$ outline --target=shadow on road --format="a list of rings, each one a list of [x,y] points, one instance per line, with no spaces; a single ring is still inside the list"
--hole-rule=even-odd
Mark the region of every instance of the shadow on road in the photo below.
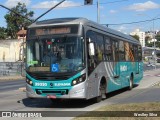
[[[64,100],[54,101],[54,102],[49,99],[45,98],[37,98],[33,99],[27,98],[23,98],[25,99],[22,99],[23,104],[27,107],[40,108],[83,108],[91,105],[95,103],[94,102],[93,100],[76,100],[78,99],[72,100]]]
[[[118,95],[125,92],[129,90],[129,88],[127,86],[126,88],[122,88],[122,89],[111,92],[106,95],[106,99],[108,99],[115,96],[116,95]],[[139,85],[135,85],[134,84],[133,89],[138,86]]]

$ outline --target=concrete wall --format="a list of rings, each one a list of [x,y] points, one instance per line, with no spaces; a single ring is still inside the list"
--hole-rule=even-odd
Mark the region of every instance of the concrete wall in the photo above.
[[[20,60],[20,54],[23,54],[21,53],[20,53],[20,49],[21,45],[23,42],[23,40],[0,40],[0,62],[15,62],[19,60]]]

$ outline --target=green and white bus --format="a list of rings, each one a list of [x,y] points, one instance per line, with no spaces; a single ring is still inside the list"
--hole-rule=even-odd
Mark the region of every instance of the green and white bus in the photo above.
[[[26,44],[27,42],[26,75],[26,83],[27,97],[32,98],[49,98],[57,100],[62,99],[85,99],[87,100],[93,98],[98,102],[105,98],[107,93],[126,87],[132,89],[134,84],[138,84],[143,77],[142,49],[140,43],[132,37],[106,27],[84,18],[56,18],[58,19],[53,19],[41,21],[34,23],[28,27]]]

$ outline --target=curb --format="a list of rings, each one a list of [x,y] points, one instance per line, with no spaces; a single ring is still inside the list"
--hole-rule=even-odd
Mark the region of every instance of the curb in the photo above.
[[[26,92],[26,88],[24,87],[20,88],[19,87],[19,91]]]
[[[153,69],[144,71],[144,74],[146,72],[153,71],[160,70],[160,68],[156,68],[158,69]]]
[[[150,86],[151,87],[153,87],[157,85],[158,84],[160,84],[160,81],[159,81],[155,83]]]
[[[25,80],[25,77],[17,76],[19,77],[15,76],[10,76],[8,77],[2,77],[1,76],[0,81],[5,81],[18,80]]]

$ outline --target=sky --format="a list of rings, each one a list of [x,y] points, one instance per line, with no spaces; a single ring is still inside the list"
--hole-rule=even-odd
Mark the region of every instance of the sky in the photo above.
[[[61,4],[61,5],[44,16],[39,20],[41,20],[57,18],[70,17],[83,17],[93,21],[97,22],[97,1],[99,1],[100,20],[100,24],[112,24],[108,27],[128,34],[136,29],[140,29],[141,31],[145,31],[160,30],[160,0],[93,0],[93,4],[91,5],[84,5],[84,0],[66,0],[66,1]],[[34,18],[36,18],[43,13],[56,4],[62,0],[0,0],[0,4],[1,4],[7,7],[11,8],[16,6],[18,2],[25,3],[29,11],[34,11]],[[4,15],[8,13],[8,10],[4,9],[5,8],[0,7],[1,14],[0,15],[0,27],[5,27],[7,26],[6,22],[4,18]],[[150,20],[151,19],[155,19],[155,20],[147,22],[139,23],[135,24],[120,24],[122,23],[128,23],[140,21]],[[119,24],[121,25],[111,25],[113,24]]]

